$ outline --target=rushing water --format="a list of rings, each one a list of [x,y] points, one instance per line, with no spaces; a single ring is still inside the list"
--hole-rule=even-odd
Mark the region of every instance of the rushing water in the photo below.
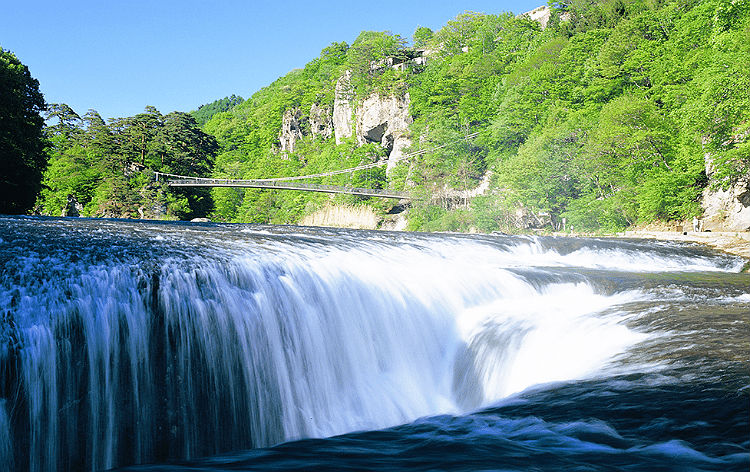
[[[750,275],[738,273],[743,261],[695,246],[653,242],[586,239],[406,234],[288,227],[0,217],[0,470],[98,470],[144,463],[131,470],[306,470],[311,468],[362,470],[748,470],[750,458]]]

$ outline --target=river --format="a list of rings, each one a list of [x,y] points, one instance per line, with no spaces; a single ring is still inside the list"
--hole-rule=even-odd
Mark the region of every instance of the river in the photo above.
[[[750,465],[750,274],[740,272],[743,260],[695,245],[657,241],[514,236],[417,234],[299,227],[16,217],[0,217],[0,469],[22,471],[102,470],[121,467],[132,471],[221,470],[747,470]]]

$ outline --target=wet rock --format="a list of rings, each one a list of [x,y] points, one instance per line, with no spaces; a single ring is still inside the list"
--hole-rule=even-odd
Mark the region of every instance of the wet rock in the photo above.
[[[76,197],[72,194],[67,194],[67,202],[66,206],[63,210],[61,216],[66,217],[80,217],[82,212],[84,208],[82,204],[77,201]]]

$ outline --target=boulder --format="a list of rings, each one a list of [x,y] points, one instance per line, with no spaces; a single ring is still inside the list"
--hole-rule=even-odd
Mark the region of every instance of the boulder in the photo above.
[[[83,205],[77,201],[77,198],[72,194],[68,194],[66,206],[63,210],[61,216],[66,217],[80,217],[83,210]]]

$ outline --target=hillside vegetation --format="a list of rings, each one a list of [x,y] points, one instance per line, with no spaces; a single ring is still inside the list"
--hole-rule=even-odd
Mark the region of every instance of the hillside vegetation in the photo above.
[[[407,188],[416,196],[408,211],[410,230],[510,230],[533,226],[559,229],[563,221],[578,230],[614,229],[645,222],[700,217],[700,194],[707,185],[728,185],[750,172],[750,0],[662,1],[626,0],[576,1],[551,3],[551,17],[545,29],[537,22],[510,14],[463,13],[437,31],[419,27],[410,41],[389,32],[362,32],[351,44],[334,42],[303,68],[293,71],[244,100],[232,96],[192,113],[203,123],[201,129],[185,114],[162,115],[147,109],[157,124],[151,127],[135,117],[104,125],[92,115],[71,137],[65,126],[51,132],[53,142],[41,205],[48,213],[60,210],[64,196],[73,193],[89,214],[100,214],[114,192],[160,194],[169,215],[183,217],[208,214],[217,221],[294,223],[330,204],[369,205],[380,216],[389,211],[394,202],[359,197],[246,189],[215,189],[208,193],[176,193],[140,182],[106,181],[89,175],[90,169],[108,165],[105,157],[88,151],[98,134],[130,149],[115,166],[120,170],[136,164],[180,173],[244,179],[310,174],[355,166],[387,157],[387,150],[376,143],[363,144],[353,136],[336,142],[331,132],[318,133],[309,119],[301,119],[294,150],[282,149],[280,132],[285,115],[298,110],[332,110],[340,77],[350,70],[353,109],[370,95],[409,97],[411,147],[405,151],[426,151],[386,172],[382,168],[316,179],[321,183],[378,188]],[[484,179],[490,179],[488,192],[472,198],[451,197],[451,191],[474,189]],[[172,137],[189,130],[194,138],[182,147],[172,145]],[[707,177],[705,155],[709,154],[712,174]],[[477,131],[475,139],[461,138]],[[381,66],[396,62],[404,67]]]
[[[207,189],[189,190],[170,190],[155,181],[153,171],[187,175],[203,175],[210,173],[218,146],[216,139],[200,130],[194,118],[187,113],[175,112],[164,115],[152,107],[133,117],[113,119],[107,124],[95,110],[90,110],[82,117],[65,104],[52,104],[47,109],[47,133],[49,165],[44,175],[43,188],[37,207],[38,212],[54,215],[160,219],[186,219],[205,216],[214,208]]]

